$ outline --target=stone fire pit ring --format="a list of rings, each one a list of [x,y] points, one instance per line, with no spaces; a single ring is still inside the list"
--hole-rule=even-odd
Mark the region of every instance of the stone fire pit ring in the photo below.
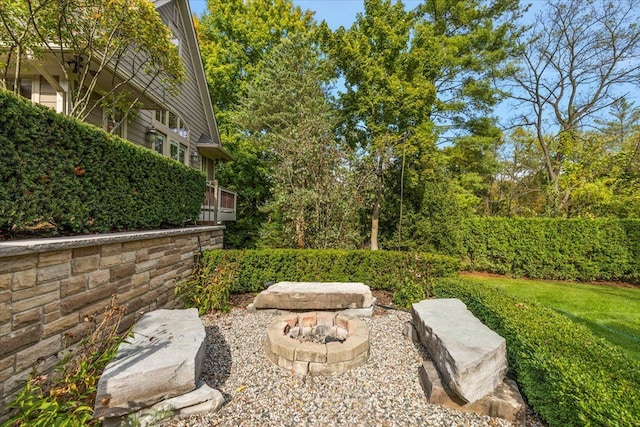
[[[274,363],[281,367],[299,375],[314,375],[331,376],[365,364],[368,360],[370,348],[368,327],[359,319],[345,314],[326,312],[309,312],[305,313],[293,313],[281,316],[268,326],[265,345],[267,357]],[[326,343],[312,341],[319,335],[327,336]]]

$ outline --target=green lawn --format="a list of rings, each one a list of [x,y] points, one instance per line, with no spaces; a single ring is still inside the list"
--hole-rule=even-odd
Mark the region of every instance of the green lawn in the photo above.
[[[490,278],[471,276],[479,283],[500,287],[513,295],[536,301],[559,312],[588,327],[596,334],[621,347],[636,359],[640,361],[640,288],[626,288],[592,284],[505,278]]]

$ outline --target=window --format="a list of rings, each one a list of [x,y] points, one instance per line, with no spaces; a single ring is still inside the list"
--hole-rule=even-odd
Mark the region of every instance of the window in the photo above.
[[[20,94],[21,96],[30,100],[32,99],[33,87],[33,83],[32,79],[28,78],[22,78],[20,81]],[[6,84],[8,90],[12,91],[14,84],[14,80],[7,80]]]
[[[185,164],[187,148],[185,145],[181,144],[180,143],[179,152],[179,156],[178,160],[182,163]]]
[[[156,110],[153,115],[154,120],[153,124],[157,131],[157,140],[153,147],[158,152],[184,164],[188,164],[189,145],[188,144],[189,132],[186,123],[176,114],[170,111]]]
[[[170,142],[170,157],[175,160],[178,160],[178,158],[179,144],[176,142],[172,140]]]
[[[166,136],[160,133],[158,133],[154,136],[154,140],[152,143],[152,149],[153,149],[160,154],[164,155],[164,141],[166,140]]]

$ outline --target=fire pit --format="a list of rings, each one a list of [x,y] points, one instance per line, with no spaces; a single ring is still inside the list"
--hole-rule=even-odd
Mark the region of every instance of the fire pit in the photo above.
[[[267,328],[266,351],[268,358],[279,366],[300,375],[316,375],[331,376],[365,364],[369,355],[369,332],[364,322],[352,316],[327,312],[312,312],[308,313],[294,313],[281,316]]]

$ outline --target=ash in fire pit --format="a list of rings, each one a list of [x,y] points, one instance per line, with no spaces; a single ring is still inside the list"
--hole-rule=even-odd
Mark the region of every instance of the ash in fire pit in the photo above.
[[[325,344],[332,342],[344,343],[349,335],[348,330],[335,326],[331,326],[321,325],[304,327],[298,326],[291,328],[287,324],[284,333],[289,335],[288,336],[301,342],[309,342]]]
[[[290,314],[279,318],[269,326],[267,331],[266,350],[268,358],[278,365],[299,375],[320,375],[329,376],[365,364],[368,359],[369,351],[369,330],[361,320],[348,315],[325,312],[310,313]]]

